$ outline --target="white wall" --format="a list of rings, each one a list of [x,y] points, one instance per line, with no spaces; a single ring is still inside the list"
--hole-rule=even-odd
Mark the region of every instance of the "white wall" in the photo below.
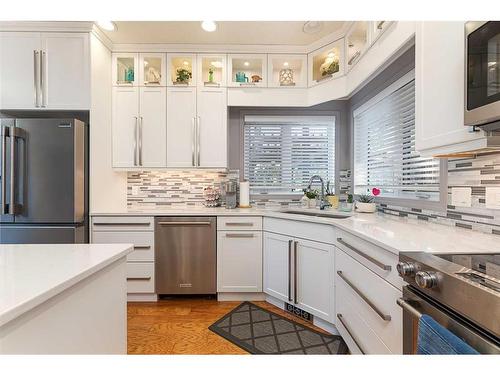
[[[91,34],[91,100],[90,123],[90,169],[89,173],[90,183],[90,213],[126,211],[126,186],[127,172],[114,172],[112,168],[112,152],[111,148],[112,142],[111,114],[112,109],[111,102],[112,91],[111,76],[111,52],[99,40],[96,36]]]

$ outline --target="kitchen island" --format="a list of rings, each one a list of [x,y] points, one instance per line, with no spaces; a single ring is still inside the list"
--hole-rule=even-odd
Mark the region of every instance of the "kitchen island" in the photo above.
[[[126,354],[127,325],[126,314],[126,257],[133,249],[132,244],[63,244],[56,245],[0,245],[0,354]]]

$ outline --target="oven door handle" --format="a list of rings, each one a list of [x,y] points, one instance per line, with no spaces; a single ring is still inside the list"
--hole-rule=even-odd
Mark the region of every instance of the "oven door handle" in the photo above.
[[[405,300],[402,298],[398,298],[396,301],[397,305],[398,305],[405,311],[409,313],[419,319],[421,318],[423,314],[418,311],[418,310]]]

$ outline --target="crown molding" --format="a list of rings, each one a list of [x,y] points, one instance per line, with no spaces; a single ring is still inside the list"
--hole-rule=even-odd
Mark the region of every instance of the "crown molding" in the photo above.
[[[111,40],[109,38],[97,25],[93,24],[92,30],[91,32],[109,51],[113,51],[113,44]]]
[[[29,32],[91,32],[94,24],[92,21],[0,21],[0,31]]]

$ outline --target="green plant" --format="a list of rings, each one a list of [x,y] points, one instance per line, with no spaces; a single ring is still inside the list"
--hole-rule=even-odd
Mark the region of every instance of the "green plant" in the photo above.
[[[370,195],[366,194],[361,194],[363,195],[359,195],[357,201],[361,203],[372,203],[374,198]]]
[[[308,199],[314,199],[318,197],[319,193],[317,190],[305,189],[303,190],[305,195]]]
[[[347,199],[347,203],[353,203],[353,196],[352,194],[348,194]]]
[[[325,191],[326,196],[334,196],[335,194],[333,192],[333,187],[330,181],[328,181],[327,184],[326,189],[326,193]]]
[[[192,74],[191,71],[188,70],[183,68],[180,68],[176,70],[177,75],[176,80],[176,82],[181,83],[186,83],[192,78]]]
[[[339,71],[339,62],[338,60],[334,60],[330,65],[323,70],[322,75],[323,76],[330,75],[335,73]]]

